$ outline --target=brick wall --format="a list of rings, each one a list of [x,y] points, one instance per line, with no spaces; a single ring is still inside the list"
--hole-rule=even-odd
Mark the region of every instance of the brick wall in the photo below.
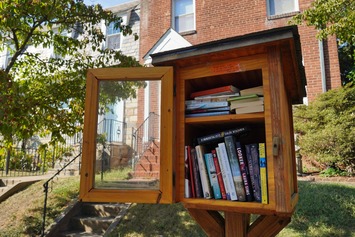
[[[238,1],[222,0],[216,1],[212,0],[196,1],[196,32],[188,35],[183,35],[190,43],[194,45],[207,42],[274,28],[278,27],[287,26],[291,16],[287,16],[275,19],[269,19],[267,15],[266,0],[242,0]],[[141,23],[140,60],[146,54],[159,39],[171,26],[171,0],[141,0]],[[319,46],[318,40],[315,37],[316,31],[310,27],[300,26],[299,30],[306,72],[307,82],[308,99],[313,100],[316,95],[322,92],[322,84],[320,67]],[[336,43],[334,37],[324,43],[326,73],[327,79],[327,89],[338,87],[341,85]],[[300,10],[304,9],[309,6],[312,0],[300,0]]]

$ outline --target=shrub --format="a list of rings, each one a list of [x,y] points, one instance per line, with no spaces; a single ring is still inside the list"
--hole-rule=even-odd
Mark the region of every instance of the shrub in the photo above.
[[[338,168],[345,169],[350,173],[355,174],[355,114],[355,86],[350,84],[342,88],[331,90],[318,96],[315,101],[311,103],[307,106],[303,105],[294,108],[294,122],[295,132],[299,134],[298,143],[301,149],[300,152],[302,155],[328,166],[335,166]]]

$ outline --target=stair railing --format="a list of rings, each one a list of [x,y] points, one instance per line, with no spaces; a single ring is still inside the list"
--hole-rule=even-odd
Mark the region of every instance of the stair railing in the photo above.
[[[76,156],[60,169],[51,177],[43,184],[45,196],[44,199],[43,217],[42,224],[42,231],[41,235],[42,237],[45,236],[45,225],[46,221],[47,205],[48,192],[49,182],[51,181],[57,176],[67,167],[72,163],[80,156],[81,156],[81,150],[80,153]]]
[[[159,125],[160,127],[159,115],[153,112],[150,112],[149,115],[138,128],[134,131],[133,135],[134,143],[134,153],[135,157],[133,159],[132,166],[133,168],[135,164],[139,159],[144,152],[149,146],[150,144],[155,142],[156,139],[159,139]]]

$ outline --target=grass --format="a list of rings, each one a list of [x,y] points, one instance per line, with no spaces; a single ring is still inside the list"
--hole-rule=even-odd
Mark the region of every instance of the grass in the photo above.
[[[355,237],[355,185],[350,185],[334,183],[321,183],[315,182],[299,181],[299,185],[300,199],[290,224],[283,230],[279,233],[278,237],[331,237]],[[184,209],[180,203],[168,205],[146,204],[133,204],[119,226],[111,233],[110,237],[124,237],[169,236],[180,237],[187,236],[196,237],[205,236],[204,232],[194,221]],[[0,236],[12,237],[23,236],[38,236],[42,224],[43,198],[43,182],[39,182],[31,186],[27,189],[11,197],[4,202],[0,204]],[[49,209],[47,221],[49,225],[53,218],[63,211],[66,206],[73,198],[77,197],[79,180],[77,177],[56,180],[49,194],[48,205]]]

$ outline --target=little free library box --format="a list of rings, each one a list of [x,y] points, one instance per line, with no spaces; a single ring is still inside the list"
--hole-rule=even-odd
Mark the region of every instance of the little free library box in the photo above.
[[[305,92],[305,79],[297,27],[290,26],[159,53],[151,55],[153,67],[89,69],[87,76],[87,81],[82,162],[80,188],[80,201],[85,202],[116,202],[159,203],[164,204],[181,202],[184,206],[209,236],[274,236],[288,224],[295,209],[298,197],[294,136],[292,116],[292,104],[302,103]],[[240,101],[245,92],[255,93],[255,101],[233,102],[237,104],[231,109],[231,101]],[[102,125],[102,121],[107,122],[108,113],[123,121],[121,125]],[[102,108],[104,99],[119,97],[107,111]],[[250,214],[260,215],[254,222],[250,223]]]

